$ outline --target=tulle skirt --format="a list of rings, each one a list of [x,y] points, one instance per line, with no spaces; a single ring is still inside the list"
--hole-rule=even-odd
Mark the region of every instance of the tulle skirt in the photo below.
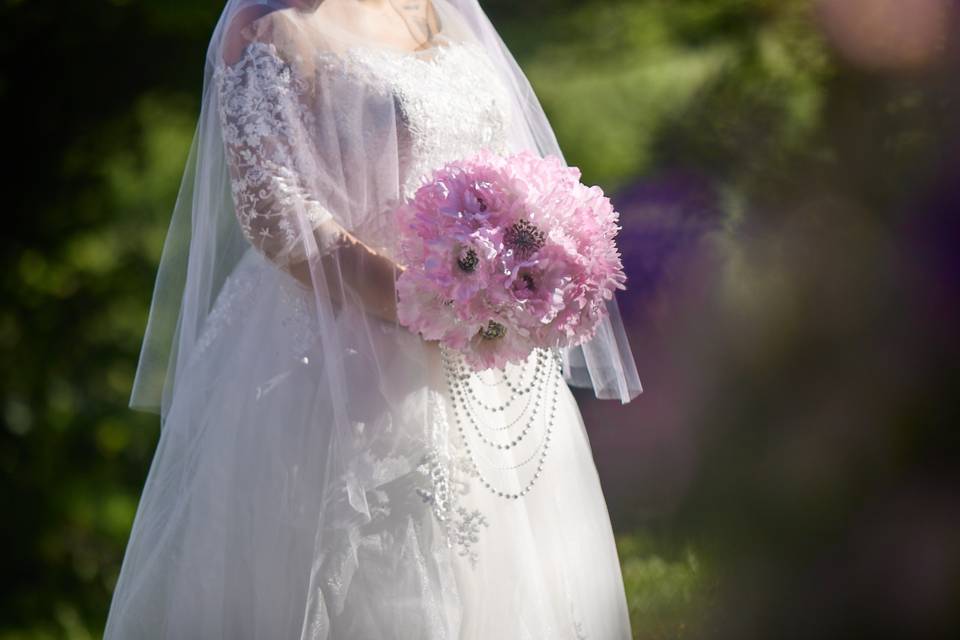
[[[562,381],[544,393],[536,423],[521,445],[504,453],[477,440],[471,449],[462,429],[479,429],[458,415],[449,375],[436,351],[425,360],[422,341],[401,329],[384,325],[363,340],[342,381],[329,380],[306,293],[251,250],[228,279],[176,388],[142,495],[110,611],[104,638],[357,639],[623,639],[631,637],[621,574],[609,520],[584,426],[574,398]],[[473,402],[493,407],[506,398],[500,386],[475,384]],[[328,427],[344,417],[334,415],[332,394],[349,394],[347,435]],[[521,493],[534,477],[547,424],[551,427],[539,477],[519,499],[495,494]],[[480,475],[470,469],[470,455],[479,456]]]

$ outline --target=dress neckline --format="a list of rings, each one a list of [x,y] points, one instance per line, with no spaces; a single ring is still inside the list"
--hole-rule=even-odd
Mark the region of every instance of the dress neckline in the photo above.
[[[314,54],[319,59],[343,63],[362,54],[378,55],[386,59],[434,65],[439,63],[450,54],[458,50],[468,48],[471,43],[443,38],[443,41],[428,48],[419,50],[405,50],[393,47],[369,44],[355,44],[338,51],[323,49],[317,49]],[[232,65],[219,58],[214,68],[215,74],[228,73],[240,68],[249,56],[255,55],[255,50],[266,50],[270,56],[278,56],[276,45],[268,42],[252,42],[246,46],[241,56]]]
[[[402,49],[388,46],[369,44],[358,44],[347,47],[341,53],[329,52],[320,53],[331,53],[336,56],[348,56],[360,52],[379,54],[389,58],[408,59],[415,61],[429,63],[434,62],[456,49],[467,47],[468,43],[449,39],[445,37],[435,38],[437,43],[429,47],[413,50]]]

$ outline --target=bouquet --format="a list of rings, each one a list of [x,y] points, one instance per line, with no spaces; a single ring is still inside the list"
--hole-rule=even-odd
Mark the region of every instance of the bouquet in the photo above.
[[[473,158],[449,164],[435,171],[415,193],[395,210],[400,258],[407,267],[397,281],[398,319],[405,327],[462,354],[469,367],[480,370],[522,362],[533,349],[576,346],[592,338],[616,289],[623,289],[626,280],[616,243],[618,215],[600,188],[582,185],[578,168],[568,167],[558,158],[524,152],[506,157],[484,152]]]

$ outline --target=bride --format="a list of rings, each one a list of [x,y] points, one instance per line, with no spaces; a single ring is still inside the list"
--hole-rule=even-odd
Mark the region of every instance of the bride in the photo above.
[[[212,38],[206,62],[202,109],[163,254],[131,405],[161,412],[161,436],[144,489],[107,621],[105,638],[499,639],[630,638],[630,627],[613,535],[579,410],[565,382],[593,388],[598,396],[629,402],[641,389],[614,302],[594,340],[578,349],[534,351],[525,363],[499,371],[472,372],[460,359],[400,327],[395,318],[396,236],[387,213],[435,168],[485,149],[505,154],[523,149],[560,156],[555,138],[527,81],[475,0],[229,0]]]

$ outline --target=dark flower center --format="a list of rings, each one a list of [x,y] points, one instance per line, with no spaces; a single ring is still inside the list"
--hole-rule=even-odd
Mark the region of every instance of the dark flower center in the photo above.
[[[529,274],[523,274],[520,279],[525,283],[525,288],[532,291],[535,290],[535,283],[533,277]]]
[[[479,333],[482,339],[490,341],[500,339],[505,336],[507,331],[505,327],[501,324],[490,320],[485,328],[481,329]]]
[[[479,259],[474,249],[469,249],[458,258],[457,263],[458,267],[464,272],[469,273],[474,272],[479,263]]]
[[[523,218],[516,223],[510,226],[504,233],[504,242],[515,250],[517,254],[523,258],[527,258],[545,245],[545,236],[544,232]]]

